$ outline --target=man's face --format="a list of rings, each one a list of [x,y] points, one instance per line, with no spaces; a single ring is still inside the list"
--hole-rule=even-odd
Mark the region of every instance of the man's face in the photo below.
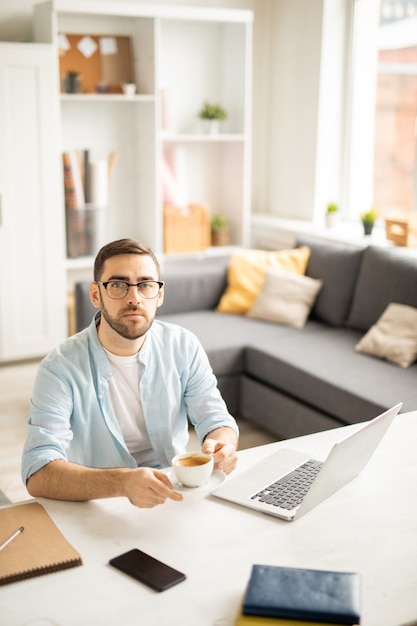
[[[155,317],[156,309],[163,303],[163,287],[159,292],[158,297],[151,299],[146,299],[138,291],[137,287],[130,287],[126,296],[118,300],[112,299],[108,296],[104,286],[91,283],[91,298],[94,305],[101,309],[102,315],[105,321],[112,330],[124,339],[135,340],[143,336],[150,327]],[[112,280],[118,280],[133,283],[149,280],[159,280],[155,265],[151,257],[147,255],[131,254],[125,254],[112,257],[105,262],[103,273],[100,282],[106,282]]]

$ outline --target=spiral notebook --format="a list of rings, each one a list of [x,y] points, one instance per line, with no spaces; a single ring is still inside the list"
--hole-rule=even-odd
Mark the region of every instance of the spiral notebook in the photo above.
[[[45,509],[36,501],[22,504],[0,508],[0,545],[21,527],[25,528],[18,536],[0,551],[0,585],[4,585],[9,583],[82,565],[82,560],[80,555],[67,540],[55,524]]]

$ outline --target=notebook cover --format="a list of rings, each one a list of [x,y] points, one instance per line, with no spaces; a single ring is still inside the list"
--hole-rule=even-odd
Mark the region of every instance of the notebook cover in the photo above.
[[[24,526],[24,530],[0,552],[0,585],[77,566],[82,564],[81,556],[66,539],[43,507],[38,502],[32,502],[25,504],[17,505],[0,509],[0,545],[20,527]]]
[[[338,626],[340,625],[321,622],[314,622],[301,620],[293,620],[282,618],[278,618],[264,617],[252,615],[243,615],[241,606],[235,619],[234,626]]]
[[[341,572],[259,565],[255,564],[252,569],[243,604],[243,614],[286,619],[349,625],[359,624],[361,607],[361,579],[359,573],[351,572]]]

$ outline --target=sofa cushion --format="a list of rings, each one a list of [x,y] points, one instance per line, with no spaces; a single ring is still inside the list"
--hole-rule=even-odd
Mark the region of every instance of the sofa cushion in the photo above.
[[[184,263],[177,263],[170,266],[163,267],[161,273],[161,279],[165,281],[163,306],[158,310],[158,315],[173,314],[185,311],[214,310],[218,303],[220,298],[226,287],[228,258],[217,259]]]
[[[417,359],[417,309],[409,306],[395,303],[391,303],[384,312],[377,322],[355,346],[356,351],[363,352],[378,357],[383,358],[404,368],[408,367]]]
[[[258,294],[252,307],[246,315],[251,318],[255,318],[285,324],[299,328],[304,326],[313,304],[322,285],[323,281],[281,270],[273,267],[267,269],[263,286]]]
[[[345,424],[321,411],[317,411],[313,407],[301,403],[297,399],[264,384],[247,376],[243,376],[240,388],[240,402],[238,415],[253,422],[259,427],[272,433],[280,440],[338,427]]]
[[[243,373],[245,339],[250,332],[250,321],[240,316],[234,315],[226,316],[210,311],[197,311],[193,312],[164,315],[158,316],[161,321],[177,324],[186,328],[195,334],[201,342],[207,354],[216,376],[239,374]]]
[[[411,255],[406,251],[395,250],[370,246],[364,252],[363,259],[360,269],[350,314],[347,323],[349,327],[365,331],[375,324],[388,305],[392,302],[409,305],[417,308],[417,257]]]
[[[348,318],[357,277],[364,249],[346,245],[322,241],[304,236],[298,236],[297,245],[310,247],[311,252],[305,274],[310,277],[323,280],[323,286],[312,309],[312,316],[334,326],[343,326]]]
[[[405,411],[415,409],[415,377],[417,373],[417,363],[404,370],[386,361],[374,359],[370,368],[369,356],[356,352],[354,348],[361,335],[358,331],[327,326],[315,320],[308,320],[302,331],[289,327],[271,324],[269,333],[251,342],[245,353],[245,374],[325,414],[333,416],[344,423],[353,423],[372,418],[381,411],[403,400]]]
[[[228,282],[226,290],[221,299],[217,308],[217,312],[244,314],[251,308],[262,285],[267,267],[273,266],[300,274],[304,274],[310,252],[306,246],[295,249],[275,251],[257,250],[242,250],[232,255],[228,270]]]

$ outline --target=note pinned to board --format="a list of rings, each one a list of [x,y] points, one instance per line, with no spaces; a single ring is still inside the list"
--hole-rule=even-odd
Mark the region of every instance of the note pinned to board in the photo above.
[[[70,48],[70,44],[67,37],[64,33],[59,33],[58,36],[58,47],[60,51],[68,51]]]
[[[99,41],[100,45],[100,53],[103,55],[113,55],[117,54],[118,49],[117,44],[117,39],[114,37],[101,37]]]
[[[86,58],[90,58],[96,51],[98,47],[96,42],[92,38],[88,36],[84,36],[77,44],[78,49]]]

